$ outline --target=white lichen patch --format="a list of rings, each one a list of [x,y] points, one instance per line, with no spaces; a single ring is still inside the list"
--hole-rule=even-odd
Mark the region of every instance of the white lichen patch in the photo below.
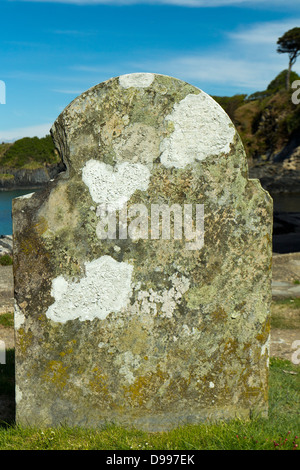
[[[132,74],[126,74],[119,77],[119,83],[121,87],[126,89],[129,88],[133,87],[138,88],[146,88],[150,86],[153,82],[155,77],[155,75],[151,73],[134,73]]]
[[[48,309],[46,313],[47,317],[56,322],[64,323],[70,320],[78,319],[82,321],[91,320],[96,318],[105,319],[111,312],[118,312],[127,306],[131,292],[131,279],[133,270],[133,266],[124,262],[118,262],[109,256],[103,256],[98,259],[85,263],[85,277],[81,278],[78,282],[71,282],[67,280],[62,276],[59,276],[52,281],[52,285],[51,294],[55,301]]]
[[[198,328],[194,327],[189,327],[189,326],[185,324],[181,326],[183,327],[182,328],[180,332],[180,337],[187,337],[189,336],[200,337],[201,332],[200,332]]]
[[[110,211],[120,210],[133,194],[136,190],[140,190],[144,191],[148,188],[150,176],[150,170],[144,164],[126,162],[118,164],[114,167],[99,161],[91,159],[87,162],[82,171],[82,180],[87,186],[94,202],[104,207]]]
[[[190,284],[189,279],[183,276],[179,278],[177,274],[173,274],[169,279],[173,284],[171,288],[160,291],[154,291],[153,289],[149,289],[149,291],[139,290],[136,302],[132,305],[131,311],[133,314],[146,315],[158,315],[162,317],[171,318],[175,310],[180,303],[183,295],[189,288]]]
[[[25,317],[21,310],[16,301],[14,303],[14,326],[15,330],[17,330],[23,325],[25,321]]]
[[[17,385],[16,384],[15,391],[15,398],[16,404],[20,403],[21,399],[22,401],[23,396],[22,392],[19,386]]]
[[[127,351],[117,356],[116,359],[115,363],[120,366],[119,372],[127,383],[130,384],[134,383],[135,379],[135,375],[134,372],[139,368],[141,363],[141,359],[138,355],[134,354],[130,351]]]
[[[261,356],[265,356],[263,355],[267,354],[267,367],[269,367],[270,349],[270,345],[271,339],[270,335],[269,335],[266,342],[265,343],[262,347],[261,350]]]
[[[158,134],[152,126],[140,123],[134,123],[125,127],[121,135],[112,141],[112,146],[118,161],[122,160],[134,163],[138,162],[146,165],[151,168],[155,159],[159,157],[160,153],[160,139]]]
[[[204,160],[210,156],[216,156],[222,153],[228,153],[236,131],[229,117],[219,105],[210,97],[202,91],[198,94],[189,94],[184,99],[174,106],[172,113],[166,116],[165,120],[170,122],[174,127],[174,131],[162,141],[160,149],[162,153],[161,156],[161,163],[168,168],[172,167],[183,168],[195,162]]]

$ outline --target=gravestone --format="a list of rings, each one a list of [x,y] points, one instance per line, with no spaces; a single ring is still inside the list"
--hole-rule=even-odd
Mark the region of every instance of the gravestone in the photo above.
[[[252,412],[266,414],[268,405],[269,313],[271,294],[271,268],[272,200],[257,180],[248,179],[246,156],[242,143],[230,119],[217,103],[203,91],[177,79],[161,75],[143,73],[126,75],[111,79],[88,90],[73,101],[55,121],[50,133],[67,169],[43,190],[14,200],[13,209],[16,353],[16,420],[23,425],[57,426],[61,424],[94,427],[110,422],[151,431],[167,430],[188,423],[197,423],[207,419],[247,418]]]

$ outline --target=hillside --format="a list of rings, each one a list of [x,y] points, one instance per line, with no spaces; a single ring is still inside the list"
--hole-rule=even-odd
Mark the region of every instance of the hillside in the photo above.
[[[56,151],[50,135],[42,138],[35,137],[31,138],[27,137],[18,140],[11,144],[3,143],[0,146],[0,167],[9,169],[10,168],[14,168],[33,169],[38,168],[47,164],[57,164],[60,160]]]
[[[35,137],[31,138],[27,137],[18,140],[11,144],[3,143],[0,146],[0,189],[9,189],[33,187],[37,187],[42,186],[55,176],[63,168],[58,154],[54,147],[51,136],[49,135],[42,138]]]
[[[238,130],[244,145],[248,160],[250,176],[259,178],[265,188],[271,192],[300,192],[300,105],[293,104],[292,99],[293,89],[286,91],[285,84],[287,71],[282,71],[268,86],[266,90],[257,92],[251,95],[237,95],[230,97],[212,96],[220,104],[230,117]],[[59,156],[55,149],[50,135],[40,139],[36,137],[31,138],[27,137],[10,144],[4,143],[0,144],[0,188],[27,187],[31,185],[42,185],[64,168]],[[291,72],[291,82],[300,79],[296,73]]]
[[[292,94],[295,90],[286,91],[285,86],[286,71],[283,71],[270,83],[266,90],[249,95],[236,95],[232,97],[213,97],[223,108],[233,121],[242,139],[248,158],[250,176],[259,178],[264,187],[272,193],[285,192],[300,192],[300,106],[292,103]],[[300,78],[296,73],[292,71],[291,78],[291,83]]]

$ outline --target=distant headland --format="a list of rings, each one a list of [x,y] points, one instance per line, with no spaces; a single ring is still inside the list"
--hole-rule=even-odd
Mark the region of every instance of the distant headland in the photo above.
[[[249,95],[239,94],[229,97],[212,96],[231,118],[241,138],[247,154],[250,177],[260,179],[262,186],[272,194],[277,193],[300,193],[300,104],[295,104],[292,99],[293,88],[287,89],[286,82],[287,70],[283,70],[272,80],[266,89]],[[42,138],[34,137],[26,137],[11,143],[0,143],[0,190],[23,189],[42,186],[66,168],[53,144],[51,135]],[[300,79],[299,75],[293,71],[289,74],[291,84]]]

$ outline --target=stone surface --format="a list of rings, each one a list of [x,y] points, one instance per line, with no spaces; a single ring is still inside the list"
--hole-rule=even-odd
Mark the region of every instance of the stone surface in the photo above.
[[[273,253],[272,285],[272,298],[281,298],[288,297],[292,298],[296,297],[300,297],[300,253],[296,253],[280,254]]]
[[[13,243],[12,236],[10,235],[1,235],[0,238],[0,257],[4,255],[8,255],[12,256],[13,252]]]
[[[229,118],[211,98],[200,90],[175,78],[153,74],[132,74],[109,80],[90,89],[74,100],[57,119],[52,128],[52,134],[67,170],[45,189],[26,198],[17,198],[13,204],[16,358],[16,422],[23,424],[53,426],[63,424],[95,427],[110,422],[152,431],[169,429],[187,423],[196,423],[205,419],[246,417],[255,412],[267,413],[269,341],[269,315],[271,296],[271,268],[272,200],[257,180],[248,179],[246,156],[240,140]],[[170,236],[153,236],[153,207],[162,206],[174,209],[167,225],[162,219],[162,231],[171,229]],[[181,238],[178,214],[182,208],[185,223]]]
[[[14,293],[13,276],[12,265],[6,266],[0,266],[0,314],[2,313],[13,312],[14,308]]]

